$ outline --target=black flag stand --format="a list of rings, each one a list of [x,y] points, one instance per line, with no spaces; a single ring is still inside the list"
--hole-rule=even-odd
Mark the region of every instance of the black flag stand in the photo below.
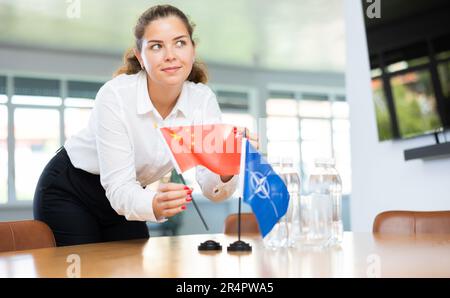
[[[213,240],[208,240],[198,245],[198,250],[202,251],[221,250],[222,250],[222,246],[217,242]],[[208,225],[206,223],[192,195],[191,194],[192,202],[201,220],[207,231],[209,231]],[[178,174],[183,184],[187,186],[187,185],[182,174]]]
[[[229,245],[227,249],[228,252],[247,251],[252,251],[252,247],[247,243],[241,240],[241,196],[239,197],[238,210],[238,240]]]

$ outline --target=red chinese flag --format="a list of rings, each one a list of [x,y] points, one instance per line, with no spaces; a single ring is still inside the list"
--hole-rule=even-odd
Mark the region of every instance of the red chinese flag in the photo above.
[[[219,175],[234,175],[239,174],[240,168],[241,147],[242,137],[241,131],[235,126],[224,124],[216,124],[212,125],[198,125],[160,128],[163,137],[171,153],[178,172],[182,173],[198,165],[204,166]]]

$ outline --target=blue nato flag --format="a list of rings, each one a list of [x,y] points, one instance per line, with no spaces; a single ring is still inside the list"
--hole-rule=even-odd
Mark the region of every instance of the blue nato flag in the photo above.
[[[286,185],[279,175],[275,172],[271,166],[257,150],[246,140],[245,149],[245,166],[243,192],[243,201],[250,205],[256,217],[262,236],[265,237],[272,229],[279,219],[285,215],[287,211],[289,203],[289,194]]]

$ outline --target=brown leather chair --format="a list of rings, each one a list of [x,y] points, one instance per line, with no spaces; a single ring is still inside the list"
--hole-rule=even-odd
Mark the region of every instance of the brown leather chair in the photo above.
[[[429,234],[450,234],[450,211],[386,211],[377,215],[374,221],[373,228],[373,233],[384,234],[401,234],[406,235]]]
[[[56,246],[54,236],[50,228],[43,222],[35,220],[23,220],[25,221],[0,222],[0,252],[13,251],[41,248],[54,247]]]
[[[258,234],[260,233],[257,221],[255,215],[252,213],[241,213],[241,234]],[[236,235],[238,231],[238,214],[237,213],[233,214],[229,214],[225,220],[225,226],[224,233],[227,235]]]

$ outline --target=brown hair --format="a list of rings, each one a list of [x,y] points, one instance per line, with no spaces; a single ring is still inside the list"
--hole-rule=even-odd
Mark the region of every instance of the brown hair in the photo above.
[[[134,29],[135,43],[136,48],[141,52],[142,46],[142,38],[145,32],[146,26],[151,22],[158,19],[173,16],[178,17],[185,25],[190,37],[192,43],[195,47],[195,43],[192,36],[194,30],[195,24],[191,23],[186,15],[182,11],[175,7],[170,5],[157,5],[148,9],[140,16]],[[113,76],[117,76],[121,74],[136,74],[142,69],[138,59],[135,55],[132,47],[124,53],[123,60],[124,64],[118,69],[115,72]],[[207,77],[206,64],[195,61],[187,80],[197,83],[206,83],[208,79]]]

